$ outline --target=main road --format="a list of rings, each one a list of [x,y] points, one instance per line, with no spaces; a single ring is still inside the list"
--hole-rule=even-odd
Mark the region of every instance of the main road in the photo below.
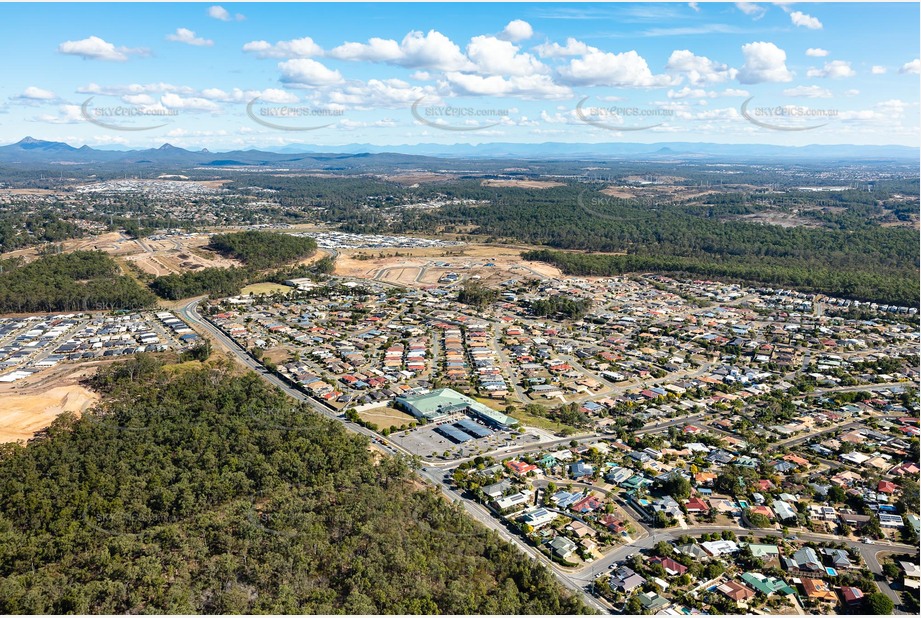
[[[577,570],[565,569],[550,561],[518,535],[511,532],[482,505],[464,498],[445,480],[450,477],[452,468],[463,460],[453,462],[428,464],[418,469],[419,475],[437,488],[452,501],[461,505],[471,517],[549,568],[563,586],[580,595],[587,604],[601,613],[609,613],[612,608],[587,591],[596,577],[631,553],[650,548],[661,540],[673,540],[683,535],[695,535],[728,529],[744,534],[762,537],[781,537],[782,532],[774,530],[754,530],[738,526],[700,526],[683,529],[652,529],[641,523],[646,533],[629,544],[611,551],[591,564]],[[342,423],[347,430],[364,435],[390,452],[412,457],[411,453],[372,431],[345,419],[268,371],[235,341],[200,315],[197,308],[202,299],[198,298],[189,302],[179,310],[185,320],[203,330],[229,350],[240,363],[253,370],[266,381],[293,398],[306,403],[313,409],[324,416]],[[857,550],[877,580],[880,589],[898,605],[900,601],[883,576],[877,554],[886,551],[917,553],[918,547],[900,544],[881,545],[869,545],[842,539],[836,536],[804,532],[795,532],[801,540],[818,542],[839,541]],[[686,423],[703,415],[676,419],[640,429],[637,433],[659,431],[673,425]],[[503,455],[533,451],[535,446],[524,446],[503,451]],[[537,445],[542,448],[569,442],[569,437],[560,440]],[[578,438],[579,443],[601,439],[596,436]]]
[[[276,376],[266,371],[262,365],[250,356],[246,350],[199,314],[197,308],[202,298],[193,300],[182,307],[179,312],[185,320],[203,330],[219,342],[233,354],[238,361],[255,372],[268,382],[293,398],[306,403],[313,409],[324,416],[341,422],[348,430],[365,435],[391,452],[411,456],[411,454],[388,440],[367,429],[340,417],[314,399],[295,389]],[[518,547],[527,555],[546,565],[557,578],[562,585],[582,597],[584,602],[601,613],[608,613],[609,609],[581,587],[578,580],[570,577],[556,565],[545,561],[537,550],[527,544],[518,536],[509,531],[482,506],[466,499],[452,489],[445,479],[445,475],[451,474],[439,468],[435,466],[422,468],[418,470],[421,477],[434,485],[452,501],[461,504],[468,514],[485,526],[497,532],[500,537]]]

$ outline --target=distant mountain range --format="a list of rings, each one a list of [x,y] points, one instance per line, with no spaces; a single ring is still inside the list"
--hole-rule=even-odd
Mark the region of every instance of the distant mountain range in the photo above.
[[[138,150],[95,149],[85,145],[78,148],[62,142],[44,141],[27,137],[17,143],[0,147],[0,164],[50,165],[111,164],[165,166],[209,166],[218,168],[243,165],[319,169],[355,169],[399,164],[427,167],[445,159],[468,159],[589,160],[635,160],[657,162],[705,160],[710,162],[836,160],[866,160],[919,161],[919,149],[903,146],[813,145],[797,147],[750,144],[729,144],[673,142],[652,144],[630,143],[573,143],[551,142],[538,144],[512,143],[461,144],[445,145],[432,143],[400,146],[382,146],[355,144],[333,147],[304,144],[290,145],[276,151],[254,149],[212,153],[206,149],[195,151],[164,144],[158,148]]]

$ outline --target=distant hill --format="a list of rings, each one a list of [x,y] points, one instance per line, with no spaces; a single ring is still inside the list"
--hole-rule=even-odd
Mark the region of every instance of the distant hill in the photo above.
[[[446,159],[614,160],[667,161],[701,159],[744,161],[771,160],[857,160],[878,161],[882,160],[919,161],[919,149],[894,145],[867,146],[851,145],[812,145],[799,147],[752,144],[728,144],[673,142],[649,144],[633,143],[578,143],[548,142],[544,143],[424,144],[389,146],[358,144],[322,147],[322,152],[317,152],[318,146],[306,144],[290,145],[276,151],[251,149],[212,153],[209,149],[189,150],[166,143],[158,148],[135,150],[95,149],[89,146],[75,147],[62,142],[46,141],[27,137],[14,144],[0,146],[0,164],[99,164],[203,166],[279,166],[300,169],[368,169],[401,166],[429,168]]]

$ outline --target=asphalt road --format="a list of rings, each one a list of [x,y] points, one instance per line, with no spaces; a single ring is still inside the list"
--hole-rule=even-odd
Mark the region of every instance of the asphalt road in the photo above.
[[[738,526],[702,526],[664,530],[650,528],[640,521],[645,533],[629,544],[618,548],[581,569],[565,569],[550,561],[516,534],[511,532],[483,506],[462,497],[445,480],[462,460],[452,462],[428,464],[417,471],[420,476],[434,485],[451,500],[460,504],[470,516],[547,567],[567,589],[581,595],[585,603],[601,613],[609,613],[612,608],[588,592],[594,579],[617,562],[642,549],[649,549],[662,540],[673,540],[683,535],[695,536],[700,534],[729,529],[740,535],[781,538],[783,532],[774,530],[754,530]],[[233,340],[199,315],[197,306],[201,299],[195,299],[181,308],[180,313],[184,319],[207,332],[231,351],[240,362],[257,373],[265,380],[295,399],[305,402],[320,414],[340,422],[349,430],[366,436],[392,453],[411,454],[388,440],[365,428],[345,420],[312,398],[293,388],[275,375],[268,372]],[[821,542],[838,541],[857,549],[870,571],[876,575],[878,587],[898,605],[900,599],[881,575],[882,570],[876,554],[893,551],[916,554],[919,547],[900,544],[870,545],[842,539],[837,536],[796,531],[799,540]],[[661,430],[674,425],[682,425],[703,416],[699,414],[644,427],[635,433],[646,433]],[[528,452],[570,442],[571,437],[555,441],[521,447],[502,452],[502,456]],[[600,440],[598,435],[576,439],[581,443]]]
[[[577,580],[570,579],[555,565],[548,561],[519,537],[512,533],[487,510],[479,504],[464,499],[444,481],[445,475],[451,473],[440,468],[435,465],[418,470],[421,477],[438,487],[450,500],[460,503],[473,518],[488,528],[497,532],[501,538],[517,546],[527,555],[548,566],[563,586],[580,595],[585,603],[601,613],[607,613],[609,609],[597,599],[581,588]],[[263,367],[235,342],[205,319],[197,312],[197,306],[201,299],[197,299],[183,306],[180,312],[184,319],[209,333],[213,337],[220,341],[246,366],[256,372],[265,380],[295,399],[305,402],[318,412],[329,418],[339,421],[349,430],[369,437],[393,453],[411,454],[369,430],[339,417],[311,398],[290,386],[276,376],[265,371]]]

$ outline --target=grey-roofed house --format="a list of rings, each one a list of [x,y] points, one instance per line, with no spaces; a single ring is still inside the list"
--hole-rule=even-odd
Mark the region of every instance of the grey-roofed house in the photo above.
[[[848,552],[842,549],[828,548],[822,548],[820,551],[826,558],[830,566],[834,567],[837,570],[846,570],[852,568],[853,566]]]
[[[548,545],[553,553],[553,554],[562,559],[566,559],[576,551],[576,546],[574,542],[567,538],[562,536],[556,536]]]
[[[491,498],[497,498],[501,496],[513,486],[509,479],[504,479],[496,483],[482,487],[483,494]]]
[[[685,545],[676,546],[675,550],[684,555],[698,559],[705,559],[711,556],[699,545],[695,543],[690,543]]]
[[[679,504],[670,496],[665,496],[655,500],[652,505],[655,512],[662,512],[676,519],[680,519],[683,515]]]
[[[639,601],[645,612],[648,612],[664,608],[670,603],[666,598],[655,592],[645,592],[638,595]]]
[[[797,511],[789,504],[781,500],[775,500],[772,504],[772,508],[778,519],[781,521],[797,519]]]
[[[629,593],[643,585],[647,580],[636,573],[630,568],[625,566],[621,566],[612,573],[609,581],[610,587],[614,590],[621,591],[625,593]]]
[[[824,567],[816,552],[810,547],[804,547],[793,553],[790,558],[783,558],[788,569],[803,571],[809,573],[824,572]]]

